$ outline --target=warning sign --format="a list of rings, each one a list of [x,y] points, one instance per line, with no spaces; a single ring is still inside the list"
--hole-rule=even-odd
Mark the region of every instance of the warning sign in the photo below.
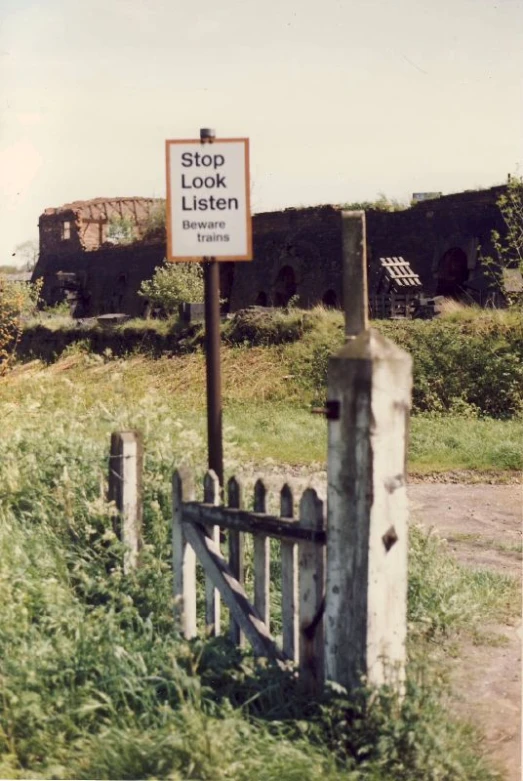
[[[203,257],[221,260],[252,260],[252,233],[250,207],[249,160],[249,139],[217,139],[211,143],[204,143],[200,140],[167,140],[166,145],[167,179],[167,231],[168,245],[167,260],[172,261],[201,261]]]

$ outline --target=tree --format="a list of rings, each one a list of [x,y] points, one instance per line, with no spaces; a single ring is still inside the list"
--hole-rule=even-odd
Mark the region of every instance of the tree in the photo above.
[[[109,221],[107,232],[107,241],[114,244],[127,244],[132,242],[134,238],[134,230],[135,224],[134,219],[130,216],[122,216],[118,214],[113,214]]]
[[[142,282],[139,291],[139,295],[147,299],[150,304],[162,314],[169,315],[176,312],[180,303],[185,302],[197,303],[203,301],[204,295],[203,272],[201,265],[195,262],[187,262],[169,263],[164,260],[164,265],[157,267],[152,278]]]
[[[38,303],[43,280],[39,280],[33,284],[11,281],[6,277],[0,277],[0,376],[11,366],[15,356],[15,352],[22,330],[24,317],[35,315]]]
[[[39,253],[39,245],[38,241],[33,239],[34,240],[28,240],[15,246],[15,252],[14,254],[17,259],[23,261],[23,270],[32,271],[34,268],[38,259]]]
[[[494,256],[481,256],[481,262],[491,280],[493,288],[502,294],[506,301],[510,304],[514,303],[521,298],[521,291],[518,293],[510,289],[510,281],[516,271],[516,277],[523,273],[523,178],[519,176],[510,176],[507,184],[506,191],[497,199],[497,205],[501,213],[506,229],[503,234],[495,230],[491,231],[491,239],[494,251]]]

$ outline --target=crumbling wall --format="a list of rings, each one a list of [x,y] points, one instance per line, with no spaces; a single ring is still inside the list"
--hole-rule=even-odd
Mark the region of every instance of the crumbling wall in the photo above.
[[[41,277],[44,281],[41,296],[49,305],[53,305],[64,298],[64,289],[59,280],[58,272],[74,272],[78,281],[76,316],[85,317],[114,312],[128,313],[132,316],[143,316],[147,302],[137,294],[142,281],[151,277],[156,267],[162,265],[165,255],[165,246],[161,243],[136,242],[132,244],[112,247],[103,247],[88,253],[82,252],[67,257],[53,256],[41,256],[33,273],[33,281]]]
[[[330,205],[304,209],[288,209],[284,211],[258,214],[253,217],[253,240],[254,260],[250,262],[239,262],[234,264],[234,277],[230,299],[230,311],[254,304],[265,305],[286,305],[292,297],[299,305],[307,308],[319,303],[327,296],[332,305],[339,305],[341,297],[341,271],[342,265],[341,222],[339,210]]]
[[[134,198],[98,198],[87,201],[78,201],[55,208],[47,208],[39,219],[40,241],[40,254],[66,256],[82,250],[90,251],[100,248],[108,239],[108,228],[114,218],[127,219],[132,222],[134,240],[143,238],[151,211],[159,203],[159,199],[132,197]]]
[[[402,212],[367,211],[367,240],[370,295],[376,290],[380,272],[379,257],[403,256],[420,277],[426,296],[457,289],[457,294],[465,294],[482,303],[487,299],[489,284],[479,260],[479,245],[486,255],[492,251],[490,236],[493,228],[503,234],[504,224],[496,202],[505,188],[497,187],[487,190],[461,193],[423,202]],[[229,311],[234,311],[250,305],[285,305],[292,301],[305,308],[322,302],[330,306],[342,305],[342,242],[340,209],[331,205],[258,214],[253,217],[254,260],[250,262],[220,263],[221,297],[227,299]],[[95,246],[94,234],[88,240],[87,231],[72,233],[69,240],[57,239],[57,228],[50,227],[73,217],[81,228],[84,220],[91,220],[88,227],[92,231],[101,212],[75,210],[71,204],[58,210],[47,210],[41,218],[41,253],[32,279],[44,277],[43,299],[52,305],[63,295],[56,278],[56,272],[75,272],[81,281],[82,291],[79,312],[87,316],[117,311],[135,315],[143,314],[145,303],[137,292],[143,279],[150,278],[165,256],[165,239],[160,235],[152,242],[137,241],[127,246]],[[143,214],[155,204],[151,199],[114,199],[113,203],[143,202]]]
[[[389,213],[371,211],[367,213],[367,226],[369,273],[369,286],[371,290],[375,288],[379,275],[379,258],[386,256],[402,256],[411,263],[411,267],[421,278],[425,294],[434,295],[439,293],[452,295],[453,280],[444,278],[453,269],[449,260],[463,258],[464,270],[463,283],[458,272],[454,276],[455,295],[460,295],[458,288],[463,288],[463,293],[480,302],[488,295],[489,281],[480,260],[480,253],[487,254],[492,253],[491,232],[494,228],[503,234],[504,223],[496,203],[505,188],[497,187],[488,190],[465,192],[420,203],[405,211]]]

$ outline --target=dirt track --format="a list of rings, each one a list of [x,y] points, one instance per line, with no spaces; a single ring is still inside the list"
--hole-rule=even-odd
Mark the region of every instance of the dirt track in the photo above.
[[[427,528],[432,527],[447,540],[458,559],[465,565],[476,568],[486,568],[521,578],[521,555],[523,500],[522,487],[517,485],[451,484],[417,483],[409,486],[411,518]],[[499,625],[484,628],[484,632],[492,637],[489,643],[476,645],[469,641],[461,643],[458,656],[451,660],[454,707],[456,711],[478,725],[486,736],[485,750],[491,760],[500,767],[507,781],[519,781],[521,776],[521,623],[513,626]]]
[[[453,478],[451,482],[435,481],[413,482],[408,485],[410,521],[432,530],[446,540],[460,562],[469,567],[484,568],[520,578],[522,573],[522,556],[523,486],[514,483],[501,485],[477,483],[458,484]],[[484,628],[484,634],[490,636],[490,642],[475,645],[471,640],[461,641],[458,652],[449,661],[451,668],[453,697],[451,708],[477,725],[485,736],[485,753],[501,771],[506,781],[521,781],[521,620],[513,625],[496,625]],[[279,466],[261,470],[267,483],[278,490],[287,478],[296,488],[296,494],[311,484],[321,496],[325,497],[326,473],[299,468],[283,471]],[[247,469],[245,473],[246,483],[251,483],[255,472]]]

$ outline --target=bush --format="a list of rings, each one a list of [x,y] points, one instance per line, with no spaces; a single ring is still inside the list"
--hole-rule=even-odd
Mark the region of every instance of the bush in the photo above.
[[[236,345],[248,344],[253,346],[260,345],[275,345],[295,341],[301,338],[306,330],[310,330],[311,326],[310,319],[307,319],[307,313],[293,309],[288,312],[280,309],[270,309],[259,307],[252,307],[235,313],[230,324],[225,332],[224,337],[228,343]]]
[[[523,316],[507,313],[507,317],[499,317],[481,312],[474,318],[453,321],[436,319],[432,321],[378,321],[373,324],[381,333],[409,352],[413,359],[413,412],[454,412],[486,415],[498,418],[510,418],[523,412]],[[316,333],[305,337],[304,343],[291,359],[295,361],[292,372],[303,379],[320,401],[326,393],[328,358],[343,344],[343,331],[332,327],[318,338]]]
[[[501,292],[508,305],[521,305],[523,301],[523,295],[521,291],[517,292],[507,288],[507,282],[510,277],[506,272],[515,271],[523,272],[523,178],[518,176],[510,177],[505,191],[496,202],[505,224],[504,236],[495,230],[491,232],[491,238],[494,250],[494,256],[481,256],[481,261],[490,279],[495,290]]]
[[[183,263],[170,263],[164,262],[164,265],[157,268],[152,278],[141,283],[139,295],[146,298],[153,308],[159,311],[160,315],[167,316],[175,313],[180,303],[185,302],[197,303],[203,301],[204,295],[203,272],[201,265],[193,262]]]
[[[12,282],[0,276],[0,372],[6,372],[13,360],[16,348],[22,329],[22,318],[35,314],[42,284],[41,280],[33,285],[21,282]]]

